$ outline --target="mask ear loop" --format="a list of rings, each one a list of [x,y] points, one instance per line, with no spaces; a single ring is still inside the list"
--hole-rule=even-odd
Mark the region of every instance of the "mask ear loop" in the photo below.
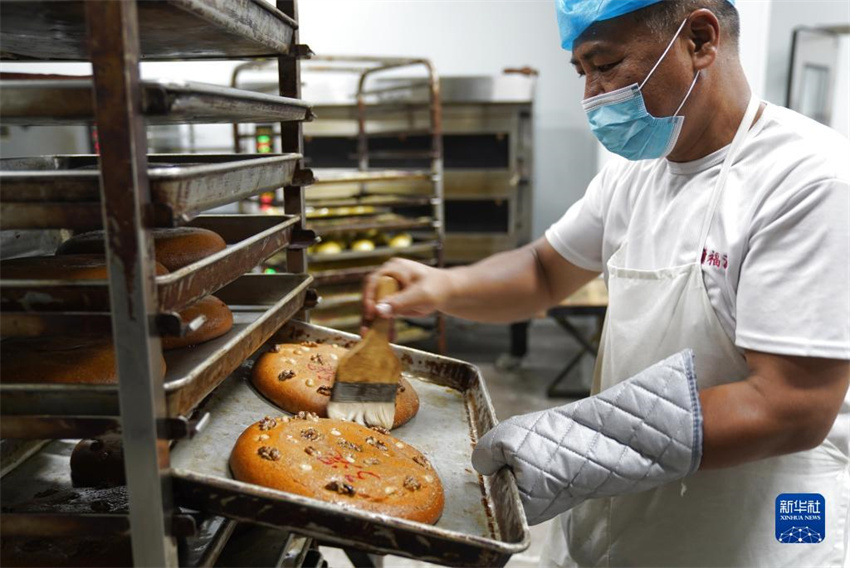
[[[686,18],[681,24],[678,29],[676,33],[661,56],[658,60],[642,83],[639,86],[639,90],[642,90],[644,86],[648,81],[652,75],[664,59],[673,46],[676,40],[686,24],[689,18]]]
[[[700,71],[698,70],[695,75],[693,80],[684,98],[681,103],[677,109],[672,116],[678,116],[691,94],[693,90],[700,75]]]

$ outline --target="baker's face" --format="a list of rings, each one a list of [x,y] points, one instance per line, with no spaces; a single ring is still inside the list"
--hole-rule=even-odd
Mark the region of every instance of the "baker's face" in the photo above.
[[[584,97],[588,98],[634,84],[641,84],[673,38],[659,38],[643,25],[627,15],[594,24],[575,41],[571,62],[585,82]],[[655,117],[672,116],[683,99],[694,77],[695,70],[685,37],[687,26],[677,38],[671,49],[642,90],[648,111]]]

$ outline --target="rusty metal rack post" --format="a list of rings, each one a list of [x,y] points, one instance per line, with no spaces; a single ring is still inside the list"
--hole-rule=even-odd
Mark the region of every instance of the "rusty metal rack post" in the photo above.
[[[0,4],[3,61],[91,61],[93,78],[7,74],[0,78],[4,92],[2,120],[24,125],[91,124],[98,126],[100,156],[57,156],[0,160],[0,215],[7,230],[104,229],[108,281],[70,281],[58,275],[49,279],[0,279],[0,336],[64,335],[81,331],[110,332],[116,353],[117,385],[17,383],[12,376],[0,384],[0,428],[12,444],[2,446],[3,482],[3,536],[128,538],[134,566],[212,565],[233,531],[234,522],[180,511],[172,482],[171,445],[180,438],[186,443],[206,425],[210,415],[196,412],[201,402],[280,328],[314,303],[305,250],[316,238],[304,225],[304,190],[313,177],[301,162],[301,122],[313,118],[310,105],[300,101],[299,59],[310,51],[297,43],[296,0],[280,0],[276,8],[257,0],[65,0],[7,0]],[[285,154],[265,157],[148,155],[146,126],[159,122],[208,123],[256,120],[261,118],[281,121]],[[279,94],[267,96],[202,84],[142,82],[139,61],[250,58],[280,58]],[[92,505],[106,490],[72,490],[66,461],[56,470],[52,452],[67,439],[122,436],[127,489],[119,488],[105,514]],[[217,231],[230,247],[164,276],[156,276],[151,228],[189,224]],[[177,311],[213,292],[234,311],[233,330],[207,344],[163,355],[169,370],[163,378],[160,335],[183,335],[192,323],[182,322]],[[201,216],[202,211],[282,186],[287,214],[276,216]],[[285,250],[293,273],[270,276],[244,273],[280,250]],[[185,549],[178,560],[178,540],[195,538]],[[170,30],[190,27],[193,33],[176,37]]]
[[[357,306],[359,301],[356,293],[321,293],[336,285],[356,285],[384,259],[393,256],[409,256],[432,266],[443,267],[444,244],[442,108],[439,78],[430,60],[421,58],[315,55],[307,62],[302,73],[342,74],[356,77],[356,91],[353,95],[354,115],[345,117],[356,123],[356,172],[317,171],[314,183],[320,192],[322,188],[343,184],[357,184],[358,190],[346,198],[326,199],[310,196],[305,201],[312,209],[365,207],[430,207],[429,218],[400,219],[378,222],[363,218],[339,216],[330,224],[313,219],[312,225],[319,234],[348,235],[369,230],[427,230],[431,236],[427,242],[415,243],[409,248],[390,249],[379,247],[372,251],[346,251],[337,255],[310,254],[314,276],[323,299],[314,312],[317,321],[330,327],[352,329],[358,326],[357,318],[352,316],[320,317],[324,309],[332,310],[346,305]],[[429,137],[429,148],[421,152],[385,152],[370,148],[370,137],[387,135]],[[425,125],[402,126],[390,132],[383,130],[372,132],[369,125],[379,116],[397,112],[413,118],[420,110],[426,116]],[[236,68],[231,76],[231,86],[267,91],[272,86],[264,83],[242,84],[245,72],[259,72],[269,68],[269,62],[248,62]],[[430,183],[430,194],[405,194],[403,189],[391,194],[373,194],[369,192],[370,184],[402,184]],[[374,160],[394,157],[428,160],[427,169],[388,169],[374,166]],[[390,71],[424,69],[425,79],[395,83],[386,86],[371,86]],[[445,319],[438,313],[433,322],[438,352],[445,353]],[[246,151],[244,141],[254,137],[233,124],[234,152]],[[341,269],[337,264],[350,261],[357,265]],[[420,89],[425,91],[424,101],[415,95]],[[397,342],[405,343],[405,336],[397,336]],[[423,339],[422,335],[414,334],[411,339]],[[313,126],[322,125],[321,118]]]

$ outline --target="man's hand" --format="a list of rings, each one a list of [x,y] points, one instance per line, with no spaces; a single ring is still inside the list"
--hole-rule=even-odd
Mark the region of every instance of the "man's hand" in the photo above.
[[[437,311],[474,321],[493,323],[507,323],[529,319],[536,313],[556,304],[596,277],[598,273],[582,269],[565,260],[544,238],[521,248],[498,254],[473,265],[446,269],[433,268],[410,260],[392,259],[365,280],[363,292],[364,324],[368,325],[375,317],[423,316]],[[377,278],[386,274],[399,281],[401,290],[377,306],[374,298]]]

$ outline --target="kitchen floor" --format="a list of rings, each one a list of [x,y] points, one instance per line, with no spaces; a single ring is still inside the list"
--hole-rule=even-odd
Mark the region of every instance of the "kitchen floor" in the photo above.
[[[453,320],[448,323],[447,334],[450,356],[475,364],[481,369],[491,396],[498,418],[503,420],[517,414],[527,413],[568,403],[571,399],[546,397],[547,386],[559,373],[564,366],[580,349],[577,342],[558,327],[554,320],[534,320],[529,332],[529,353],[517,368],[512,369],[509,358],[502,356],[509,352],[509,334],[507,326],[475,324]],[[531,544],[525,552],[512,557],[507,566],[514,568],[529,568],[537,566],[548,528],[548,522],[531,528]],[[592,358],[585,356],[566,384],[569,389],[589,388],[593,364]],[[341,550],[322,546],[321,551],[331,568],[347,568],[353,565]],[[434,565],[404,558],[384,557],[383,566],[387,568],[420,568]],[[423,344],[416,347],[432,349],[433,345]],[[578,328],[583,322],[576,320],[575,324]]]

